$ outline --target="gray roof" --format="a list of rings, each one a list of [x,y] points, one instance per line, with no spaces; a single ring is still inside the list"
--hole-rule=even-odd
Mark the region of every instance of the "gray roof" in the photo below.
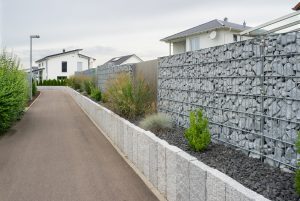
[[[230,22],[216,19],[214,20],[213,20],[203,24],[197,26],[186,30],[167,37],[160,40],[163,41],[168,42],[168,41],[186,37],[189,36],[207,31],[211,31],[211,30],[223,28],[230,28],[239,31],[243,31],[247,29],[252,28],[246,26]]]
[[[131,57],[134,56],[135,56],[142,61],[142,59],[141,59],[137,56],[135,54],[131,54],[131,55],[122,56],[118,57],[115,57],[104,63],[103,65],[109,65],[107,64],[112,65],[120,65]]]
[[[62,55],[71,53],[75,52],[79,52],[83,50],[84,49],[73,49],[75,50],[66,51],[59,53],[51,55],[49,55],[43,58],[36,61],[36,62],[40,62],[49,58]],[[81,56],[86,58],[90,58],[95,60],[94,58],[86,56],[87,55],[79,54]]]

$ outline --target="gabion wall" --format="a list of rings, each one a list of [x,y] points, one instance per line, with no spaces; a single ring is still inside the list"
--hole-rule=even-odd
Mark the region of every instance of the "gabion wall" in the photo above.
[[[131,75],[132,75],[134,66],[134,64],[125,64],[123,65],[106,65],[98,66],[97,69],[97,83],[99,88],[103,91],[105,91],[105,86],[107,81],[114,78],[118,73],[128,73]]]
[[[268,36],[263,39],[254,39],[177,55],[159,58],[158,89],[158,111],[170,114],[178,126],[189,127],[189,112],[199,108],[203,109],[210,122],[210,128],[213,139],[238,147],[251,157],[260,158],[271,165],[275,166],[296,168],[297,155],[294,146],[298,131],[300,128],[300,33],[294,32],[285,34]]]
[[[83,75],[91,77],[95,77],[96,75],[96,68],[90,68],[92,69],[88,69],[84,71],[77,71],[76,70],[75,75]]]

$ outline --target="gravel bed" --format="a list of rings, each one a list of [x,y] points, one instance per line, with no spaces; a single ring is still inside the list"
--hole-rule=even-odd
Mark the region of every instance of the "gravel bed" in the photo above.
[[[300,197],[296,194],[294,186],[294,173],[283,172],[278,168],[273,167],[263,163],[258,159],[250,158],[241,151],[235,149],[229,146],[222,144],[211,143],[208,148],[208,149],[203,152],[196,152],[190,149],[187,141],[184,136],[184,129],[179,127],[174,128],[165,130],[152,130],[152,132],[162,139],[167,141],[169,144],[174,145],[185,151],[204,163],[211,167],[219,170],[247,187],[269,199],[275,201],[300,201]],[[136,119],[134,120],[128,120],[137,125],[140,119]],[[103,106],[109,108],[107,104],[99,103]]]
[[[296,193],[294,187],[294,174],[281,171],[279,168],[275,168],[263,163],[258,159],[251,158],[244,154],[243,152],[222,144],[211,143],[206,151],[202,152],[195,152],[190,149],[186,140],[183,135],[184,131],[182,128],[174,128],[167,130],[161,130],[151,131],[154,133],[160,138],[166,140],[168,143],[176,146],[187,152],[209,166],[215,168],[231,177],[247,187],[273,201],[300,201],[300,197]]]

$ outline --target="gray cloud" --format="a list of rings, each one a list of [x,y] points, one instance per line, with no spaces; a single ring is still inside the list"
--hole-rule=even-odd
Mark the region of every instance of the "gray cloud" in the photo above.
[[[28,0],[24,1],[16,0],[2,0],[3,4],[3,12],[3,25],[1,32],[4,46],[14,50],[20,57],[25,66],[29,64],[27,61],[29,37],[30,34],[41,34],[41,39],[34,41],[35,53],[36,56],[41,56],[47,53],[60,51],[63,48],[75,47],[84,49],[86,53],[97,58],[97,63],[100,64],[110,57],[120,54],[128,54],[135,53],[146,59],[150,59],[167,54],[168,49],[166,45],[158,40],[161,38],[213,19],[222,19],[226,16],[233,22],[241,23],[245,20],[251,27],[283,15],[290,13],[292,8],[299,1],[293,0],[289,1],[283,0],[267,0],[263,1],[259,0],[245,1],[231,0],[223,1],[191,0],[187,1],[177,0],[151,0],[153,1],[129,0],[125,1],[119,0],[102,1],[98,0]]]

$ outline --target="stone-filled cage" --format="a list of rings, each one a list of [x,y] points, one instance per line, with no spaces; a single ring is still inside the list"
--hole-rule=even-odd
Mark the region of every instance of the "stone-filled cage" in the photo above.
[[[214,140],[232,145],[241,149],[251,157],[259,158],[270,165],[283,168],[296,168],[297,158],[295,143],[300,126],[300,32],[288,32],[290,33],[272,35],[191,52],[159,58],[158,81],[158,110],[171,115],[177,125],[186,128],[189,124],[189,112],[202,107],[209,120],[211,133]]]

